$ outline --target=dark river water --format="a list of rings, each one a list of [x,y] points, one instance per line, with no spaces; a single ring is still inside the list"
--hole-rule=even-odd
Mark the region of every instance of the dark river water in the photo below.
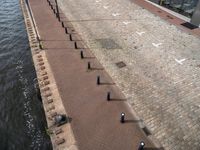
[[[34,87],[34,80],[36,77],[28,41],[27,35],[23,18],[19,2],[19,0],[0,0],[0,150],[50,150],[52,149],[49,137],[46,133],[45,129],[46,127],[46,123],[44,114],[42,106],[42,103],[38,100],[35,88]]]

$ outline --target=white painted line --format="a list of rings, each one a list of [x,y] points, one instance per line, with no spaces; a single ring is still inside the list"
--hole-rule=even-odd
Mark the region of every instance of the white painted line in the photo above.
[[[111,15],[115,17],[121,15],[118,13],[114,13]]]
[[[176,59],[174,60],[181,65],[183,64],[183,63],[186,59],[185,58],[180,60]]]
[[[144,32],[138,32],[136,31],[137,34],[141,36],[142,36],[142,34],[146,33]]]
[[[162,46],[162,43],[159,43],[155,44],[157,43],[152,43],[153,46],[158,48],[161,44]]]
[[[132,22],[124,21],[123,24],[127,25],[131,23]]]
[[[104,9],[108,9],[110,7],[108,6],[103,6]]]

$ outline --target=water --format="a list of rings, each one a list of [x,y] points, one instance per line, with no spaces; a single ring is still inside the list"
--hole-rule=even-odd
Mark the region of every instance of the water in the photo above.
[[[0,150],[50,150],[52,149],[49,137],[46,133],[45,129],[46,127],[46,123],[44,114],[42,106],[42,103],[38,100],[35,88],[34,87],[34,80],[36,76],[33,64],[26,31],[24,22],[19,2],[19,0],[0,0]]]

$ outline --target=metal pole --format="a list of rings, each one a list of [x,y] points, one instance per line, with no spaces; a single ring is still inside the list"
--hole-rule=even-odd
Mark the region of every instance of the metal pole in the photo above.
[[[55,0],[56,6],[57,14],[56,14],[59,21],[60,21],[60,18],[58,5],[57,0]]]

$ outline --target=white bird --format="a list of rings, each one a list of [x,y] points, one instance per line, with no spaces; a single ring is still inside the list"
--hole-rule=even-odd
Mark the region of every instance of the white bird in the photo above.
[[[114,13],[111,15],[115,17],[121,15],[118,13]]]
[[[110,7],[108,6],[103,6],[104,9],[108,9]]]
[[[175,61],[181,65],[183,64],[183,62],[187,59],[180,59],[182,60],[175,59]]]
[[[127,25],[131,23],[132,22],[124,21],[123,24]]]
[[[161,43],[159,43],[155,44],[157,43],[152,43],[153,46],[158,47],[161,45],[163,44]]]
[[[138,32],[136,31],[137,34],[141,36],[141,35],[145,33],[146,32]]]

